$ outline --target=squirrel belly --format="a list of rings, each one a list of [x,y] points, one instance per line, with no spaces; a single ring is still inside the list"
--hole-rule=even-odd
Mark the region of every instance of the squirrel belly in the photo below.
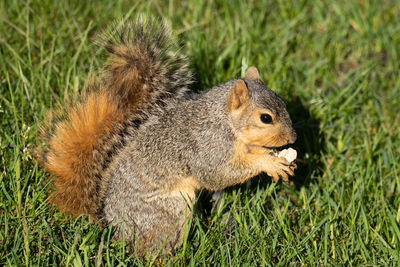
[[[55,120],[43,132],[42,138],[47,145],[38,150],[38,160],[54,177],[54,189],[49,200],[62,211],[76,215],[87,214],[117,228],[116,237],[125,239],[139,255],[165,253],[175,250],[182,243],[186,220],[194,207],[196,192],[201,189],[218,190],[241,183],[262,172],[267,173],[275,181],[281,178],[286,181],[296,167],[292,154],[290,162],[283,156],[282,147],[294,142],[296,138],[289,115],[281,98],[263,84],[256,68],[251,67],[243,78],[229,80],[195,96],[188,93],[188,87],[192,81],[187,59],[178,53],[178,47],[171,41],[165,26],[152,22],[125,23],[122,27],[111,28],[104,38],[103,46],[110,55],[108,62],[96,88],[90,90],[82,100],[64,111],[65,115]]]

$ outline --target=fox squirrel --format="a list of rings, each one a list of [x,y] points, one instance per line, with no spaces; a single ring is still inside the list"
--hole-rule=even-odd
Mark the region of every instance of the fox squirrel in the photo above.
[[[182,243],[185,221],[195,202],[196,192],[201,189],[218,190],[241,183],[262,172],[268,173],[275,182],[280,177],[286,181],[296,167],[292,151],[285,150],[292,158],[287,160],[278,153],[285,145],[295,143],[296,135],[284,103],[279,96],[263,85],[256,67],[250,67],[244,77],[223,82],[202,93],[189,92],[188,88],[193,81],[187,58],[178,53],[179,48],[171,38],[168,30],[164,23],[138,21],[111,28],[104,36],[102,44],[110,56],[104,71],[93,87],[79,102],[65,108],[63,116],[54,116],[48,127],[42,131],[42,139],[46,145],[39,146],[37,155],[38,161],[54,176],[53,189],[49,198],[61,211],[75,215],[86,214],[109,225],[115,226],[117,238],[125,238],[140,255],[148,253],[166,253],[175,249]]]

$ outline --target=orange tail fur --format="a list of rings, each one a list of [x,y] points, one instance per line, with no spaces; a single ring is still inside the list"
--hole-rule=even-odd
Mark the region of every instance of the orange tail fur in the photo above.
[[[102,153],[95,153],[100,147],[102,140],[111,135],[117,121],[122,118],[122,114],[118,113],[117,105],[104,93],[93,93],[89,94],[83,102],[68,110],[66,120],[59,122],[56,126],[54,133],[48,142],[49,147],[46,154],[42,154],[41,160],[48,171],[58,177],[54,180],[55,190],[50,197],[50,201],[58,206],[60,210],[74,215],[78,215],[82,213],[94,215],[98,209],[100,204],[98,200],[101,196],[102,192],[100,177],[101,165],[103,160]]]
[[[115,25],[104,35],[102,45],[109,54],[109,59],[104,74],[100,77],[98,86],[100,90],[92,90],[84,100],[67,109],[61,120],[52,121],[48,127],[42,132],[42,140],[47,144],[47,148],[39,148],[38,161],[51,173],[55,176],[54,183],[54,190],[49,200],[56,204],[61,211],[77,215],[84,213],[96,217],[101,208],[106,182],[103,175],[113,157],[117,152],[128,140],[134,136],[134,132],[153,110],[164,105],[169,98],[183,97],[187,91],[187,87],[192,81],[192,75],[188,68],[187,59],[179,54],[177,45],[170,40],[168,32],[164,24],[153,21],[145,23],[140,20],[135,23],[126,23],[121,26]]]

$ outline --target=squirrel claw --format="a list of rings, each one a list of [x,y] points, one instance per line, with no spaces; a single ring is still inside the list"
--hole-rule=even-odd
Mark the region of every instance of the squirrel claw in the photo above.
[[[293,162],[289,163],[286,159],[282,158],[277,158],[275,157],[273,163],[274,161],[274,163],[268,166],[266,172],[272,179],[275,183],[276,182],[281,178],[283,181],[288,182],[289,180],[289,176],[293,176],[294,174],[294,169],[296,169],[297,165]]]

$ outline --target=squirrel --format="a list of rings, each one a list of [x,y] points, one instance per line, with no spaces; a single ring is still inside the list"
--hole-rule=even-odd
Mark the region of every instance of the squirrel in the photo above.
[[[293,175],[296,164],[278,156],[279,150],[297,140],[284,100],[262,83],[258,70],[254,67],[248,68],[245,77],[228,80],[200,93],[189,91],[193,78],[187,57],[179,53],[179,47],[172,37],[165,23],[139,20],[112,27],[102,35],[101,44],[109,55],[105,68],[98,79],[77,103],[64,107],[63,112],[58,112],[42,130],[42,144],[37,147],[37,158],[40,164],[52,174],[53,180],[49,201],[57,206],[59,210],[74,215],[87,214],[106,225],[111,225],[116,228],[115,237],[126,240],[139,255],[173,252],[182,244],[186,220],[193,210],[197,192],[202,189],[214,191],[242,183],[265,171],[275,182],[280,178],[287,181],[289,175]]]

